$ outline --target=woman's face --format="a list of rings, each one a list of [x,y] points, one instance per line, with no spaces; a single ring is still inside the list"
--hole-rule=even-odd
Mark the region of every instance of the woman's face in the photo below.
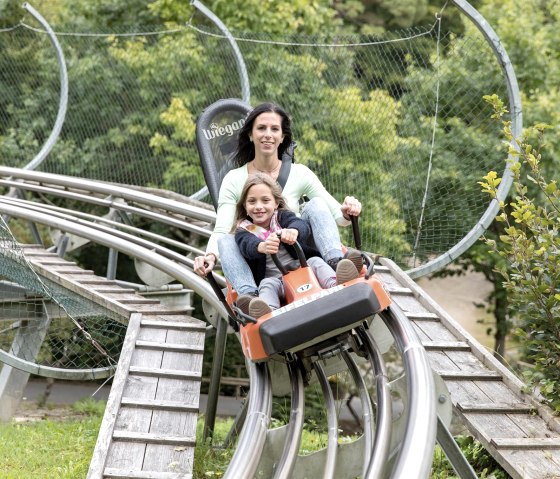
[[[264,112],[255,118],[252,128],[250,139],[254,144],[255,150],[255,157],[264,156],[278,156],[278,149],[284,138],[282,130],[282,118],[279,114],[272,112]]]
[[[248,215],[252,220],[253,224],[266,228],[270,227],[270,221],[275,210],[278,206],[270,187],[265,184],[258,184],[250,187],[247,193],[247,196],[244,205]]]

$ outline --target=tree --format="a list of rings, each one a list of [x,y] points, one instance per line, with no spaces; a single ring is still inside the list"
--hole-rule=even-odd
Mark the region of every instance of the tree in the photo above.
[[[514,140],[519,149],[509,146],[509,155],[519,158],[519,162],[512,164],[514,195],[510,201],[500,203],[501,214],[496,219],[504,225],[504,233],[497,239],[486,238],[486,242],[491,252],[506,260],[498,264],[497,270],[504,280],[503,284],[509,295],[509,301],[516,310],[517,324],[514,334],[519,341],[524,359],[533,366],[524,374],[530,385],[537,386],[548,399],[555,410],[560,411],[560,348],[557,341],[560,336],[560,288],[560,237],[558,233],[560,225],[560,191],[555,180],[549,181],[542,174],[542,156],[541,151],[544,146],[544,131],[549,127],[544,124],[536,124],[526,130],[520,138],[514,139],[510,129],[511,123],[503,119],[506,109],[501,101],[495,96],[489,96],[486,100],[492,103],[495,109],[494,117],[502,122],[504,135],[509,144]],[[496,198],[497,188],[501,181],[496,172],[490,171],[480,183],[484,191],[492,198]],[[530,196],[527,184],[531,184],[541,195],[542,201]]]
[[[533,124],[539,119],[553,126],[553,131],[548,138],[548,148],[543,151],[539,166],[545,176],[552,176],[557,169],[560,156],[560,95],[558,95],[558,82],[560,63],[560,47],[557,33],[560,19],[559,12],[553,1],[485,0],[474,4],[498,34],[512,62],[521,90],[524,123]],[[496,357],[502,358],[505,351],[506,339],[511,327],[510,317],[516,304],[510,304],[510,291],[504,287],[502,276],[496,272],[503,267],[504,258],[487,254],[487,246],[477,242],[454,263],[457,268],[446,269],[436,275],[460,274],[468,270],[480,271],[493,285],[493,291],[487,299],[490,311],[494,314],[495,319],[494,336]],[[486,233],[487,237],[496,239],[503,234],[504,223],[494,222]],[[499,93],[496,85],[489,84],[482,76],[474,80],[487,92]],[[525,185],[536,202],[544,201],[544,197],[531,181]],[[495,157],[496,152],[488,150],[488,156]],[[476,140],[479,145],[490,144]]]

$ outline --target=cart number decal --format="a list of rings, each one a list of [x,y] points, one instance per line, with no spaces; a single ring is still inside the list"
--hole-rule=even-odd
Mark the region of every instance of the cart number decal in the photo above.
[[[312,285],[309,283],[299,286],[296,290],[296,292],[301,293],[305,292],[312,288]]]

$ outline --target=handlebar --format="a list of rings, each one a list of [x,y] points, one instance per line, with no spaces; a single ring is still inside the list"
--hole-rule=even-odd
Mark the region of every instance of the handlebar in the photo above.
[[[255,323],[257,322],[255,319],[249,316],[242,313],[241,312],[239,316],[235,313],[227,301],[223,292],[221,288],[218,284],[216,280],[212,271],[211,270],[207,277],[208,281],[217,297],[221,301],[225,308],[228,315],[228,320],[230,324],[234,330],[238,331],[238,323],[245,325],[247,324],[247,321]],[[209,266],[206,262],[204,266]]]
[[[296,252],[301,267],[307,267],[308,265],[302,248],[299,242],[296,241],[292,246],[293,246]],[[277,256],[274,252],[271,256],[272,260],[280,271],[282,275],[286,275],[288,272],[287,268],[280,261]]]

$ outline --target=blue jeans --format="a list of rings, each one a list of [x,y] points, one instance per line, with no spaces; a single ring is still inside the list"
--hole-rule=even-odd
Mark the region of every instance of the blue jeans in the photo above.
[[[310,223],[316,248],[325,261],[343,256],[338,228],[336,223],[324,201],[319,198],[314,198],[306,203],[301,217]],[[241,254],[232,234],[228,234],[220,237],[218,241],[220,260],[224,274],[238,294],[255,294],[258,289],[251,271],[247,263]]]
[[[285,291],[283,282],[280,277],[267,277],[262,280],[259,286],[259,297],[263,299],[272,309],[278,309],[285,298]],[[312,257],[307,260],[309,266],[315,275],[321,288],[327,289],[336,286],[337,282],[335,274],[332,268],[319,257]]]
[[[312,232],[312,237],[315,247],[320,253],[322,258],[326,261],[333,259],[342,257],[341,242],[337,224],[326,204],[321,198],[315,197],[305,204],[301,217],[310,223]]]

